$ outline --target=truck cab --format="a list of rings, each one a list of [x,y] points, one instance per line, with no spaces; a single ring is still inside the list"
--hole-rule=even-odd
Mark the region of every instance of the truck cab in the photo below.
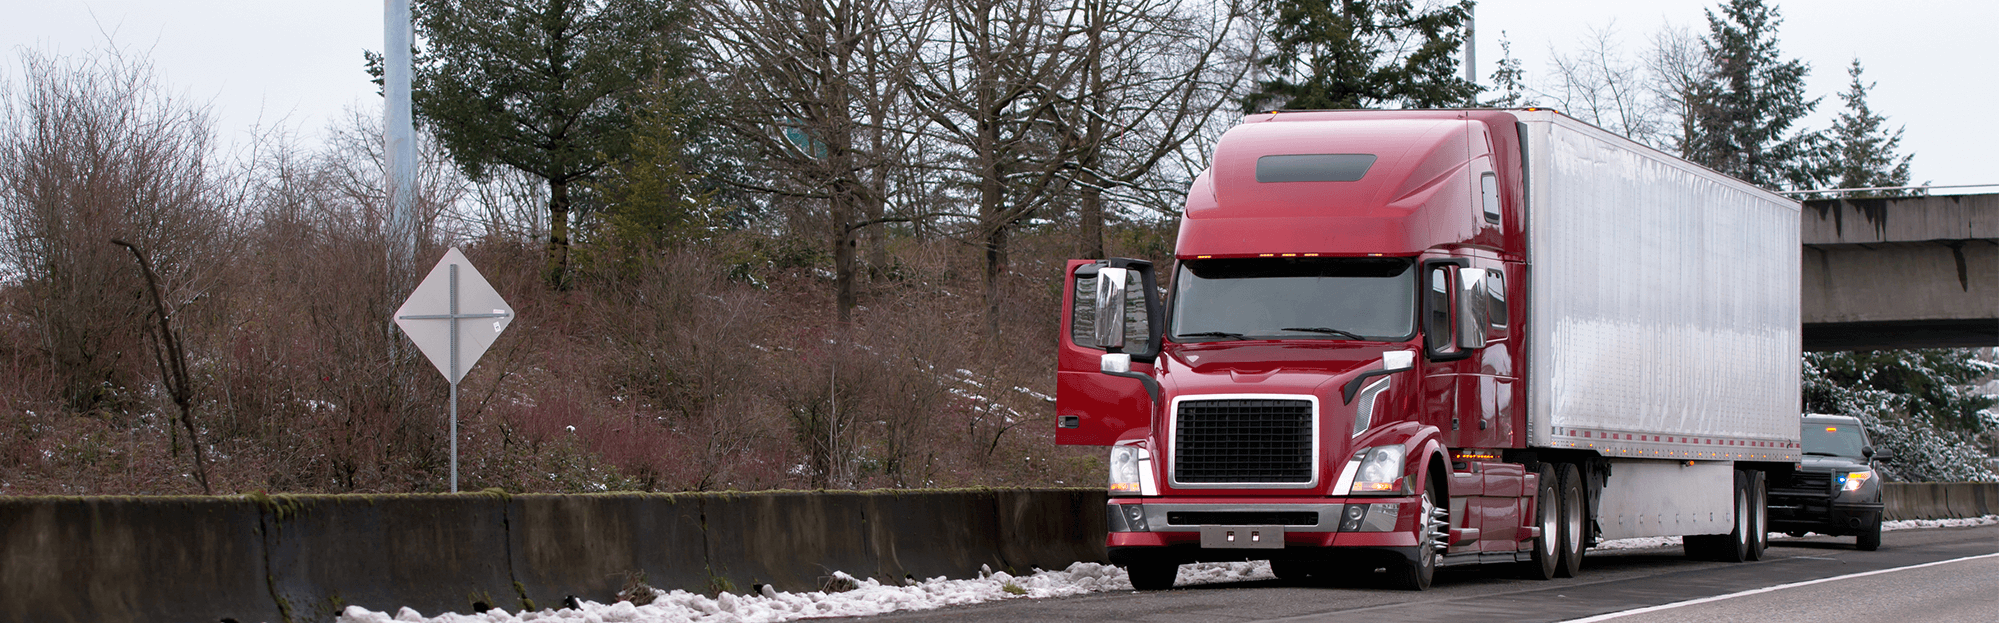
[[[1424,590],[1439,566],[1504,563],[1540,579],[1577,574],[1586,549],[1604,536],[1688,535],[1689,552],[1739,561],[1761,555],[1765,468],[1796,459],[1796,257],[1797,204],[1546,110],[1292,111],[1253,116],[1224,135],[1188,193],[1171,266],[1131,259],[1071,260],[1066,268],[1057,378],[1057,443],[1108,446],[1107,550],[1140,590],[1171,587],[1180,563],[1268,559],[1281,579],[1386,577],[1403,588]],[[1681,246],[1706,255],[1674,255]]]

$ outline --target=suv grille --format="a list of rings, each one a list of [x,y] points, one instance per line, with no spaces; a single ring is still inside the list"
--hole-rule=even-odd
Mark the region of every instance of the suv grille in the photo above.
[[[1181,484],[1306,484],[1312,482],[1314,447],[1312,402],[1304,400],[1241,399],[1237,400],[1188,400],[1180,403],[1175,423],[1174,442],[1175,480]]]
[[[1772,488],[1770,495],[1797,495],[1813,497],[1823,497],[1831,493],[1832,474],[1828,472],[1797,472],[1792,474],[1790,481],[1779,487]]]

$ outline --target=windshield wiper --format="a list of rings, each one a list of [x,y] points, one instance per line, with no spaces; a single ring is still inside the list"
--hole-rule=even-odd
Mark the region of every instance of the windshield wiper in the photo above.
[[[1814,451],[1805,451],[1805,455],[1827,456],[1842,457],[1846,457],[1847,455],[1837,453]]]
[[[1293,331],[1319,333],[1339,336],[1354,340],[1367,340],[1368,338],[1348,331],[1324,327],[1292,327],[1279,329],[1285,331]]]
[[[1243,340],[1247,339],[1244,334],[1238,333],[1214,331],[1208,332],[1201,332],[1181,334],[1176,335],[1175,338],[1194,337],[1207,337],[1222,338],[1234,340]]]

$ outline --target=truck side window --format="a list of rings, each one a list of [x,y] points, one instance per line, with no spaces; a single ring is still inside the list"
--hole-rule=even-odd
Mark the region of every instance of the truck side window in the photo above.
[[[1506,292],[1503,275],[1498,269],[1487,271],[1487,289],[1489,308],[1488,317],[1493,328],[1500,329],[1493,334],[1501,338],[1506,334],[1504,330],[1509,324]]]
[[[1452,293],[1457,292],[1455,267],[1450,265],[1435,265],[1430,268],[1427,277],[1428,282],[1424,292],[1425,302],[1423,307],[1425,339],[1426,346],[1432,355],[1453,355],[1458,352],[1454,332]]]
[[[1484,214],[1487,221],[1495,224],[1499,223],[1501,218],[1500,209],[1500,200],[1497,187],[1495,173],[1488,172],[1481,175],[1481,193],[1484,209]]]

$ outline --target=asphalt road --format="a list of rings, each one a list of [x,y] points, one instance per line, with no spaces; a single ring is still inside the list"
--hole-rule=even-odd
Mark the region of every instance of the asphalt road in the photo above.
[[[1373,586],[1298,586],[1271,580],[1194,586],[1153,593],[1123,592],[1037,600],[1011,600],[972,606],[870,617],[868,621],[1132,621],[1155,622],[1345,621],[1370,623],[1460,621],[1567,621],[1608,615],[1616,623],[1675,621],[1837,622],[1848,621],[1999,622],[1999,556],[1968,560],[1957,559],[1999,553],[1999,526],[1892,531],[1885,533],[1882,549],[1871,553],[1854,550],[1851,538],[1777,539],[1762,561],[1735,564],[1688,560],[1678,548],[1591,552],[1579,578],[1538,581],[1518,579],[1511,570],[1493,567],[1442,569],[1432,590],[1418,593]],[[1679,606],[1683,602],[1817,580],[1809,584]],[[1628,611],[1667,606],[1647,613]]]

